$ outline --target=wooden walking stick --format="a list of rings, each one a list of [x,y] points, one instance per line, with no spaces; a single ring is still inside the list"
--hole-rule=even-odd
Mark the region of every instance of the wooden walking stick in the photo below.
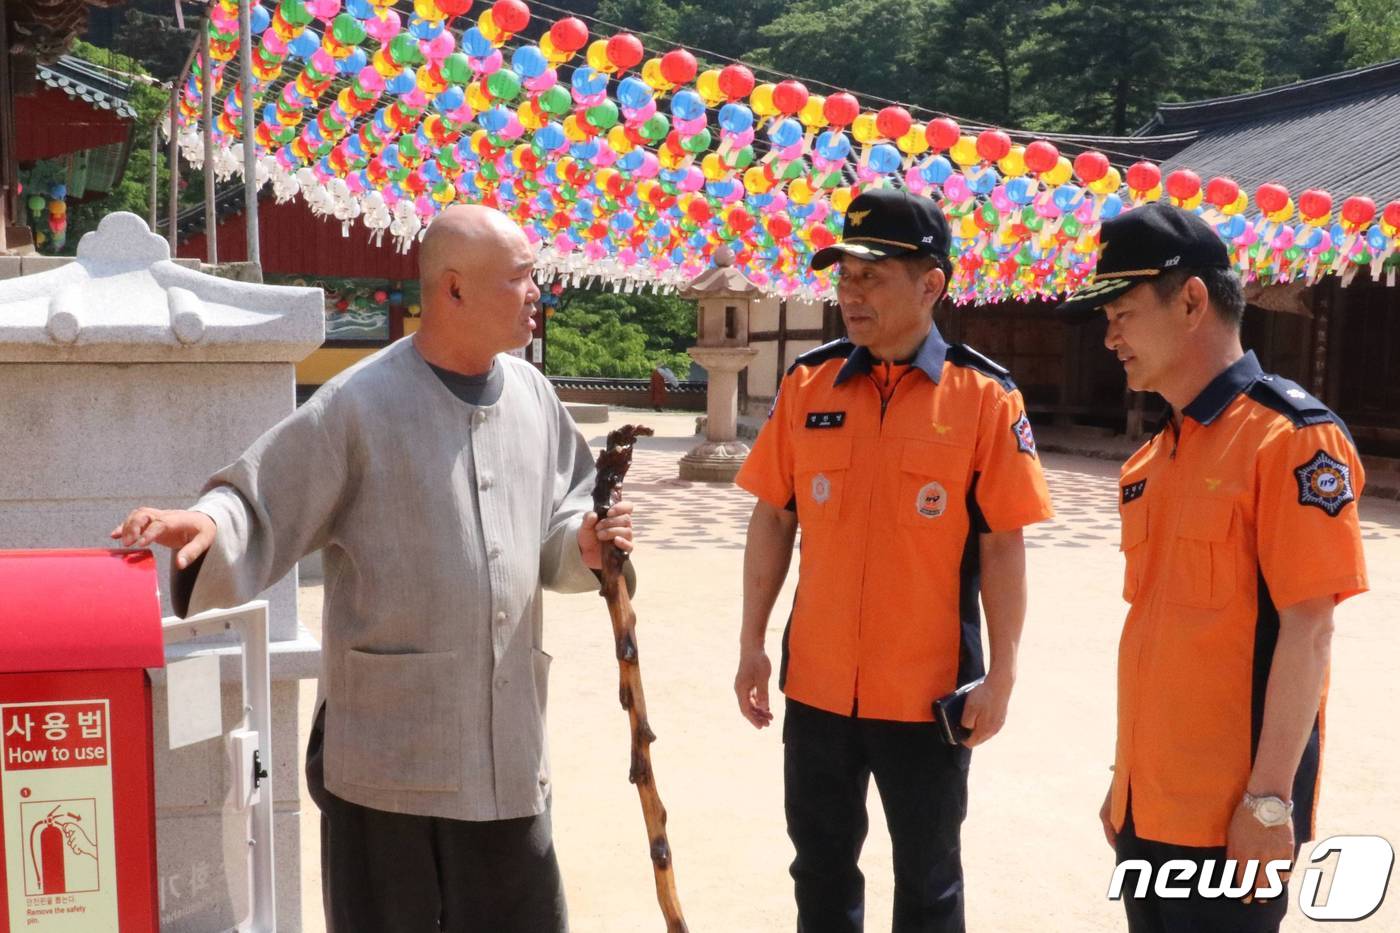
[[[667,924],[667,933],[687,933],[688,929],[682,914],[672,868],[671,852],[665,831],[666,813],[655,784],[650,757],[650,746],[656,737],[648,723],[635,634],[636,619],[623,578],[622,568],[629,555],[609,542],[602,546],[602,594],[607,603],[613,629],[620,676],[619,702],[629,715],[631,742],[629,781],[637,787],[643,811],[654,873],[658,902]],[[643,426],[627,425],[608,434],[606,450],[597,459],[597,478],[593,494],[594,509],[600,521],[607,515],[631,462],[634,444],[638,436],[650,436],[654,431]]]

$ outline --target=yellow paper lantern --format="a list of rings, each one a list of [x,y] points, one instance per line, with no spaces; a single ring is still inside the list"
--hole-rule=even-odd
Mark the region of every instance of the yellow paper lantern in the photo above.
[[[479,113],[492,107],[491,97],[479,80],[474,80],[466,86],[465,98],[467,105],[474,111]]]
[[[790,200],[800,205],[808,205],[817,194],[807,179],[799,177],[795,179],[788,185],[787,194]]]
[[[1024,160],[1024,147],[1019,145],[1013,145],[1009,152],[997,163],[999,170],[1004,176],[1013,178],[1025,175],[1027,170]]]
[[[773,99],[775,85],[768,83],[757,84],[750,96],[750,106],[757,117],[769,117],[776,115],[778,111]]]
[[[402,71],[401,67],[390,58],[387,52],[387,45],[376,51],[371,58],[371,65],[379,75],[387,80],[396,76]]]
[[[864,145],[870,145],[881,138],[877,125],[877,119],[875,113],[863,112],[852,122],[851,131],[856,141]]]
[[[413,5],[415,14],[421,19],[431,22],[438,22],[445,19],[446,15],[438,6],[435,0],[415,0]]]
[[[641,73],[642,80],[655,91],[659,93],[666,93],[677,87],[665,79],[661,69],[661,60],[655,57],[644,62]]]
[[[1105,175],[1088,185],[1091,192],[1102,197],[1117,192],[1122,184],[1122,178],[1120,172],[1114,167],[1110,166]]]
[[[1272,212],[1265,215],[1267,220],[1274,223],[1283,223],[1289,220],[1293,215],[1295,211],[1295,203],[1291,197],[1287,199],[1284,206],[1277,211]]]
[[[962,135],[950,149],[949,154],[955,164],[964,167],[976,165],[981,161],[981,157],[977,150],[976,139],[968,135]]]
[[[916,123],[895,142],[901,152],[907,156],[918,156],[929,149],[923,125]]]
[[[623,124],[614,125],[608,132],[607,140],[610,147],[620,155],[626,155],[638,147],[627,137]]]
[[[829,125],[824,113],[825,96],[811,94],[797,116],[804,126],[809,129],[822,129]]]
[[[720,71],[716,69],[710,69],[701,73],[696,80],[696,90],[701,96],[707,107],[714,107],[726,98],[720,88],[719,81]]]
[[[518,118],[525,130],[534,131],[540,129],[549,122],[549,116],[543,112],[535,101],[528,101],[517,109]]]
[[[1073,164],[1065,157],[1060,155],[1055,166],[1046,172],[1042,173],[1042,179],[1047,186],[1054,187],[1067,183],[1073,176]]]
[[[839,214],[844,214],[847,210],[854,197],[849,186],[842,186],[832,190],[830,194],[829,199],[832,209]]]
[[[554,67],[563,64],[572,58],[572,54],[559,49],[554,43],[549,33],[545,32],[541,37],[538,43],[538,47],[548,63]]]
[[[607,54],[607,39],[598,39],[591,43],[587,49],[586,58],[588,65],[596,71],[605,74],[611,74],[616,71]]]
[[[712,152],[705,155],[701,163],[701,169],[707,181],[719,181],[727,178],[731,175],[731,170],[717,153]]]
[[[478,27],[485,38],[497,47],[503,45],[508,35],[505,31],[499,28],[496,24],[491,10],[487,8],[478,19]]]
[[[743,178],[746,191],[750,194],[766,194],[772,189],[773,185],[764,172],[761,166],[755,165],[748,168],[745,172]]]
[[[431,98],[442,92],[449,83],[442,76],[439,69],[430,67],[421,67],[416,73],[416,83],[418,88]]]

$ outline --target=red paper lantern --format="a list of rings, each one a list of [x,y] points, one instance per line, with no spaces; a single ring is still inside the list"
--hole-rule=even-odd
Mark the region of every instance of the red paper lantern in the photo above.
[[[1366,226],[1374,219],[1376,212],[1376,205],[1372,199],[1362,196],[1355,196],[1346,199],[1342,206],[1341,213],[1344,220],[1356,227]]]
[[[812,229],[810,237],[813,246],[817,249],[822,249],[835,243],[836,239],[834,234],[830,230],[824,226],[818,226]]]
[[[1053,144],[1043,140],[1037,140],[1027,145],[1024,152],[1023,159],[1029,171],[1039,174],[1053,169],[1058,162],[1059,154],[1058,149]]]
[[[492,7],[492,19],[496,26],[505,32],[514,33],[523,29],[528,25],[530,16],[528,6],[521,0],[497,0]]]
[[[838,92],[827,97],[823,105],[823,115],[830,125],[837,128],[841,128],[851,124],[859,114],[860,110],[859,101],[852,95],[845,92]]]
[[[1166,179],[1166,188],[1169,195],[1179,200],[1187,200],[1193,197],[1200,191],[1201,183],[1199,176],[1187,169],[1180,169],[1170,173]]]
[[[957,122],[949,118],[941,117],[929,122],[925,129],[925,137],[931,148],[938,152],[951,148],[958,140],[961,134],[961,130]]]
[[[691,53],[684,49],[675,49],[663,55],[660,61],[660,70],[663,78],[668,82],[675,85],[685,84],[694,79],[697,71],[697,61]]]
[[[897,106],[889,106],[878,111],[876,119],[876,128],[881,136],[888,139],[898,139],[906,134],[912,126],[913,118],[905,108]]]
[[[780,214],[775,214],[769,220],[767,226],[770,235],[776,239],[782,239],[788,237],[792,232],[792,225],[790,220],[786,217]]]
[[[1400,228],[1400,201],[1393,201],[1386,205],[1382,216],[1385,222],[1393,228]]]
[[[1239,185],[1231,179],[1224,177],[1218,177],[1213,179],[1206,185],[1205,200],[1215,207],[1224,208],[1234,203],[1238,198],[1240,191]]]
[[[1141,161],[1130,166],[1127,171],[1126,178],[1129,188],[1134,191],[1147,192],[1157,187],[1161,180],[1160,168],[1154,163],[1146,161]]]
[[[1256,190],[1255,201],[1261,211],[1265,213],[1273,213],[1282,209],[1287,205],[1289,196],[1286,188],[1279,184],[1270,182],[1262,185]]]
[[[1084,182],[1090,184],[1104,177],[1107,173],[1110,166],[1108,158],[1102,153],[1091,150],[1080,153],[1074,160],[1073,165],[1075,174]]]
[[[775,88],[773,94],[773,102],[781,114],[790,115],[798,113],[807,102],[809,98],[809,91],[801,82],[793,80],[786,80],[779,83]]]
[[[755,83],[754,75],[746,66],[738,64],[732,64],[722,69],[718,81],[720,89],[731,102],[747,97],[752,91]]]
[[[986,161],[991,162],[999,161],[1010,152],[1012,144],[1010,137],[1000,130],[988,129],[979,134],[977,138],[976,147],[979,156]]]
[[[1300,214],[1306,218],[1319,218],[1330,215],[1332,208],[1332,198],[1327,192],[1319,189],[1308,189],[1301,193],[1297,200],[1297,204]]]
[[[608,39],[606,46],[606,54],[609,62],[620,72],[633,68],[642,61],[644,54],[644,49],[641,42],[634,35],[627,33],[619,33]]]
[[[569,17],[558,21],[551,26],[549,33],[552,42],[559,50],[572,53],[580,50],[587,44],[589,35],[586,23],[575,17]]]
[[[436,0],[437,7],[449,18],[458,16],[468,11],[472,4],[472,0]]]

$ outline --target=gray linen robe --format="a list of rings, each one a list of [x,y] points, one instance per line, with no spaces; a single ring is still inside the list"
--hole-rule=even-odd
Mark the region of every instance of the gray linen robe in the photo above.
[[[197,573],[184,614],[244,603],[287,573],[303,555],[324,548],[325,588],[322,694],[326,701],[324,760],[326,787],[342,799],[384,811],[479,821],[531,816],[543,812],[549,791],[544,722],[549,656],[542,651],[541,586],[573,593],[597,587],[597,579],[583,564],[576,541],[595,475],[587,444],[546,379],[525,362],[503,355],[504,386],[497,402],[478,408],[455,397],[423,360],[410,336],[335,377],[300,409],[264,434],[240,459],[212,477],[194,508],[213,517],[218,529],[214,545],[176,589],[190,591],[188,576]]]

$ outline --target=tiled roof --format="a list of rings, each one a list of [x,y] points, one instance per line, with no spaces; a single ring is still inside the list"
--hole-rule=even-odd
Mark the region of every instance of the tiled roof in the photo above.
[[[1400,197],[1400,60],[1252,93],[1204,101],[1160,105],[1156,115],[1140,132],[1144,134],[1194,134],[1195,140],[1163,163],[1164,169],[1190,168],[1204,178],[1225,175],[1250,189],[1269,181],[1281,183],[1295,195],[1307,188],[1322,188],[1337,197],[1365,195],[1381,204]]]
[[[37,65],[37,77],[48,87],[63,91],[70,96],[84,101],[96,108],[114,111],[118,116],[130,119],[136,118],[136,112],[126,98],[127,85],[116,81],[104,71],[72,56],[64,55],[54,62]]]

